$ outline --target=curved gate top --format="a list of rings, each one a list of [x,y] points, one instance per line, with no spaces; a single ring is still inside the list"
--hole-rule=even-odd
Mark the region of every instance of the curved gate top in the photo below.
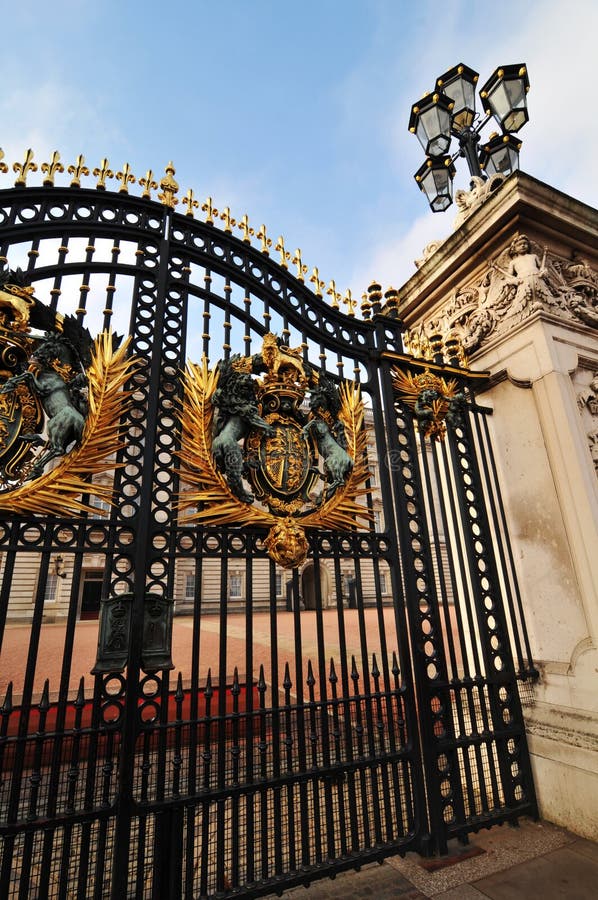
[[[492,452],[488,411],[474,399],[485,378],[468,370],[457,345],[432,344],[427,359],[404,354],[397,292],[372,285],[358,307],[277,240],[205,202],[202,222],[191,191],[177,212],[178,187],[170,164],[159,186],[148,172],[141,197],[129,195],[130,170],[122,168],[118,193],[107,189],[108,163],[94,169],[95,189],[80,186],[89,173],[79,157],[68,188],[55,185],[58,157],[45,164],[43,186],[26,186],[33,157],[15,165],[17,184],[0,191],[0,392],[0,637],[3,656],[0,719],[0,894],[9,897],[257,897],[395,853],[443,851],[450,837],[536,811],[517,681],[534,676]]]

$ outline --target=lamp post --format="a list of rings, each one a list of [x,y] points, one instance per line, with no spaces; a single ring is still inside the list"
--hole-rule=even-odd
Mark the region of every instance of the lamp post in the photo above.
[[[459,156],[465,157],[471,177],[486,178],[486,173],[507,175],[518,167],[520,140],[513,135],[528,121],[526,101],[529,84],[525,64],[498,67],[479,92],[485,114],[481,120],[475,108],[475,92],[479,74],[464,64],[458,64],[437,78],[434,93],[428,93],[412,107],[408,129],[416,135],[426,153],[426,160],[414,176],[434,212],[442,211],[452,204],[452,183],[455,173],[454,160]],[[479,151],[480,131],[492,117],[498,124],[502,133],[493,132]],[[451,157],[449,153],[452,137],[458,140],[459,148]]]

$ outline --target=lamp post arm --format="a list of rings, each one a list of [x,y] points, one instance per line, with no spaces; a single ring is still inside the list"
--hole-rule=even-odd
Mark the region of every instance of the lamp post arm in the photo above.
[[[477,176],[486,181],[486,177],[480,167],[477,152],[477,148],[480,138],[478,131],[469,127],[461,130],[457,135],[459,142],[459,155],[463,156],[466,160],[468,165],[471,177]]]

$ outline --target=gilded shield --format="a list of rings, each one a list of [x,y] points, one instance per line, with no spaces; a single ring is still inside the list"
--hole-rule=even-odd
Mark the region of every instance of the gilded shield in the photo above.
[[[272,415],[265,417],[274,432],[269,435],[260,429],[252,429],[247,440],[247,460],[250,479],[258,496],[278,496],[289,500],[304,494],[309,489],[315,467],[315,458],[313,442],[304,432],[299,422],[292,418]]]
[[[21,384],[13,392],[6,394],[0,394],[0,478],[6,481],[18,478],[20,469],[31,448],[31,443],[20,439],[23,434],[29,435],[40,433],[44,422],[44,417],[40,402],[36,394],[32,392],[26,384]]]

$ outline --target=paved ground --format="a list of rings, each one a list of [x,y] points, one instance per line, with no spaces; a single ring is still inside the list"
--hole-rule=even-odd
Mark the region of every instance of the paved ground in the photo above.
[[[297,888],[285,894],[285,898],[303,898],[307,900],[367,900],[418,900],[423,897],[438,900],[571,900],[598,900],[598,845],[547,823],[523,820],[519,827],[502,826],[472,836],[468,847],[451,846],[449,857],[427,861],[410,852],[405,859],[393,858],[380,865],[375,864],[365,867],[359,872],[342,873],[333,881],[327,880],[314,883],[309,889]],[[429,870],[440,863],[440,868]]]
[[[294,672],[295,640],[293,612],[278,612],[276,619],[276,654],[272,650],[271,622],[269,613],[257,613],[252,616],[254,677],[258,674],[259,665],[264,664],[266,682],[270,683],[273,663],[277,662],[280,680],[287,660]],[[34,688],[34,703],[39,696],[48,678],[51,697],[58,693],[66,634],[64,622],[43,624],[40,632]],[[14,698],[16,703],[22,689],[31,631],[30,625],[9,623],[5,629],[0,668],[0,704],[9,679],[13,681]],[[93,683],[89,673],[95,662],[98,632],[98,620],[77,621],[69,679],[70,692],[76,693],[80,677],[84,676],[88,687]],[[181,616],[174,619],[172,656],[175,667],[174,678],[181,671],[185,683],[190,678],[193,640],[193,617]],[[200,678],[205,679],[209,667],[214,675],[219,670],[220,620],[218,615],[206,615],[201,617],[200,656]],[[236,665],[240,674],[246,673],[246,623],[243,614],[228,617],[226,628],[227,673],[231,676]],[[316,614],[312,611],[303,611],[301,615],[301,644],[304,663],[310,658],[317,673],[318,641]],[[338,618],[335,610],[328,609],[322,615],[324,659],[339,658]],[[362,651],[357,610],[344,610],[345,636],[349,658],[354,653],[360,668]],[[370,662],[374,653],[380,661],[380,636],[377,610],[368,608],[364,612],[367,635],[367,649]],[[389,652],[397,649],[393,608],[387,607],[383,612]]]

